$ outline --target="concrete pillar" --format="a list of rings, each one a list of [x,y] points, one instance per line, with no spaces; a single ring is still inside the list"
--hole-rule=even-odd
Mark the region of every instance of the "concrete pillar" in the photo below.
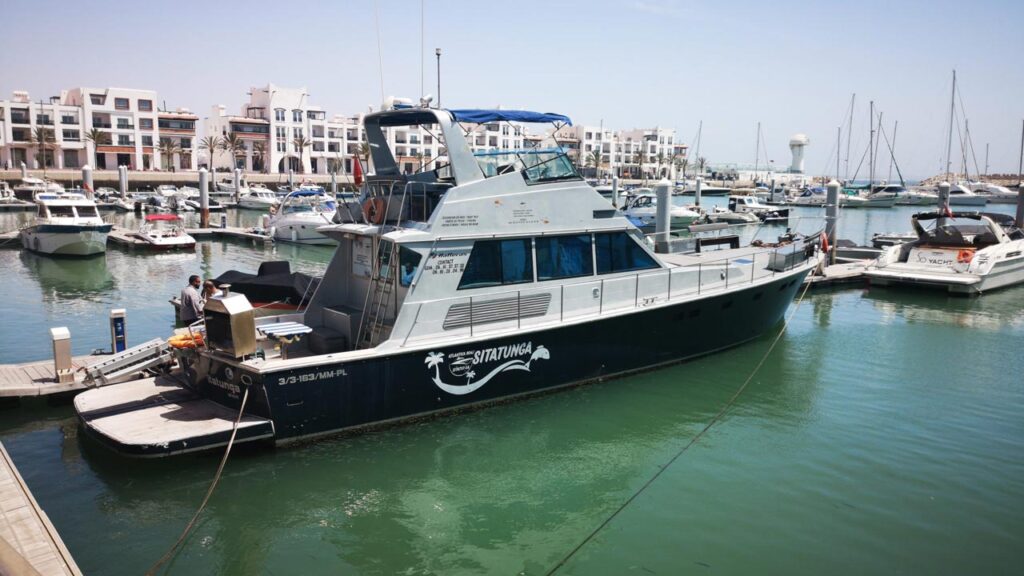
[[[87,164],[82,167],[82,175],[83,187],[86,191],[87,197],[91,199],[94,198],[94,194],[95,190],[93,182],[93,172],[91,167]]]
[[[830,250],[829,259],[829,264],[835,264],[835,259],[836,232],[839,210],[839,196],[841,189],[841,185],[834,179],[827,184],[826,205],[826,233]]]
[[[288,176],[288,180],[289,188],[292,189],[294,188],[294,170],[290,168],[289,167]]]
[[[1018,228],[1024,229],[1024,183],[1018,183],[1018,195],[1015,221]]]
[[[656,246],[660,243],[667,243],[670,237],[670,219],[671,197],[671,183],[666,179],[661,179],[655,187],[655,192],[657,200],[655,230],[656,234],[655,238]]]
[[[128,187],[128,167],[123,165],[118,167],[119,185],[119,189],[121,199],[126,199],[127,195]]]
[[[209,174],[205,168],[200,168],[199,173],[200,205],[201,209],[201,218],[200,227],[204,229],[209,227]]]
[[[699,207],[701,203],[702,185],[703,178],[697,176],[695,183],[695,205]]]
[[[619,178],[617,175],[613,175],[612,180],[612,202],[613,206],[618,207],[619,205]]]
[[[21,178],[23,181],[27,176],[27,167],[25,162],[20,162]]]
[[[241,169],[235,168],[233,175],[234,195],[234,201],[237,205],[240,197],[241,177]]]
[[[938,186],[938,208],[941,212],[949,209],[950,193],[950,184],[947,182],[941,182]]]
[[[332,171],[330,175],[331,177],[331,191],[332,195],[336,198],[338,193],[337,179],[336,175],[336,171]]]

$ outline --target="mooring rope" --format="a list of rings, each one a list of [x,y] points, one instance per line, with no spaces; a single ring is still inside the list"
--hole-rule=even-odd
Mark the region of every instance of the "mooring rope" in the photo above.
[[[168,551],[146,572],[146,576],[155,576],[163,565],[175,557],[181,546],[185,541],[208,503],[221,477],[236,437],[237,430],[243,415],[250,387],[246,386],[238,415],[233,425],[231,436],[212,482],[202,502],[178,539]]]
[[[765,353],[747,378],[720,410],[700,431],[669,460],[664,464],[637,490],[578,544],[548,572],[546,576],[551,576],[561,569],[567,562],[650,486],[680,457],[717,423],[734,404],[764,364],[785,332],[791,320],[798,310],[811,284],[806,281],[804,289],[790,314],[786,317],[780,330]]]

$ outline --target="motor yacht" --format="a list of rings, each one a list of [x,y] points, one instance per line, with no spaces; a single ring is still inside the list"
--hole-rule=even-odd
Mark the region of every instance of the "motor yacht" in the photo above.
[[[788,221],[790,214],[789,209],[774,205],[770,205],[762,203],[760,198],[753,196],[729,196],[727,205],[730,212],[736,213],[753,214],[762,222],[779,222]]]
[[[186,233],[181,219],[176,214],[147,214],[144,219],[144,223],[137,232],[133,233],[134,237],[142,241],[149,248],[155,250],[194,250],[196,242],[195,238]]]
[[[37,214],[33,224],[23,229],[20,235],[23,247],[41,254],[69,256],[89,256],[105,252],[108,235],[112,227],[101,219],[95,202],[83,194],[62,192],[63,193],[41,192],[35,195]]]
[[[311,186],[302,186],[297,190],[288,194],[281,202],[280,206],[272,214],[269,220],[269,228],[271,236],[278,241],[302,244],[323,245],[335,245],[336,241],[320,232],[318,228],[332,223],[337,207],[336,202],[321,187]]]
[[[1018,200],[1018,192],[1009,190],[1007,187],[990,183],[982,182],[972,182],[967,184],[967,188],[978,195],[984,197],[988,203],[1016,203]]]
[[[958,183],[950,185],[949,198],[949,204],[953,206],[973,206],[978,207],[985,206],[987,202],[987,197],[974,192],[964,185]]]
[[[907,188],[901,185],[889,184],[884,187],[896,195],[895,205],[922,205],[933,206],[938,204],[938,195],[919,188]]]
[[[243,174],[240,179],[240,185],[237,191],[236,191],[233,177],[224,178],[217,182],[215,187],[217,191],[226,196],[233,196],[237,193],[238,196],[246,195],[250,193],[250,187]]]
[[[652,193],[631,194],[626,200],[622,211],[626,216],[635,220],[642,227],[654,227],[657,211],[657,196]],[[671,229],[684,228],[700,220],[703,215],[691,207],[687,207],[672,205],[669,212],[670,224]]]
[[[261,187],[250,187],[248,193],[239,197],[238,204],[238,208],[261,210],[267,210],[278,205],[279,200],[276,194],[271,190]]]
[[[865,274],[872,285],[896,284],[937,287],[953,293],[976,294],[1024,282],[1024,234],[1010,216],[1004,214],[973,212],[940,211],[915,214],[911,219],[917,238],[913,241],[886,248],[876,262],[865,270]]]
[[[808,207],[825,207],[827,200],[827,195],[825,189],[821,187],[806,188],[797,196],[788,202],[788,205]],[[858,195],[839,193],[839,206],[843,208],[858,208],[867,207],[869,202],[867,198]]]
[[[64,187],[55,182],[33,177],[25,177],[13,190],[15,196],[18,200],[30,202],[34,201],[36,195],[41,193],[60,194],[66,191]]]
[[[238,420],[235,443],[260,442],[279,445],[334,433],[471,408],[663,366],[732,347],[776,331],[809,272],[821,262],[818,236],[777,245],[692,253],[652,252],[639,231],[579,176],[572,160],[559,148],[546,152],[509,151],[500,172],[486,173],[465,139],[463,125],[511,122],[569,124],[563,115],[512,110],[454,110],[410,107],[367,114],[363,119],[375,170],[361,190],[365,221],[322,226],[317,230],[339,244],[304,312],[256,319],[250,300],[234,292],[207,300],[203,319],[191,331],[206,330],[201,344],[186,335],[175,340],[173,351],[186,384],[169,380],[127,382],[90,390],[75,397],[75,408],[88,436],[126,455],[159,456],[222,446]],[[448,164],[405,175],[386,136],[391,128],[429,125],[444,145]],[[643,334],[643,344],[623,349],[623,334]]]

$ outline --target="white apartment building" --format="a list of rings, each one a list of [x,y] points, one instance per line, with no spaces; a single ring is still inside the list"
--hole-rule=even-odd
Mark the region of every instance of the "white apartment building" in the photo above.
[[[16,91],[10,100],[0,100],[0,163],[15,168],[23,162],[29,169],[41,169],[44,162],[48,168],[78,168],[88,163],[97,169],[115,169],[123,164],[133,170],[145,170],[165,168],[190,169],[194,164],[195,116],[184,110],[173,112],[158,112],[156,91],[115,88],[75,88],[67,90],[45,102],[32,102],[27,92]],[[45,155],[40,153],[41,147],[32,142],[39,128],[50,129],[53,140],[51,148]],[[162,128],[168,138],[178,144],[169,163],[160,156],[159,146]]]
[[[682,175],[677,168],[678,161],[686,158],[687,145],[675,142],[675,129],[659,128],[620,130],[616,131],[602,126],[577,125],[563,127],[554,134],[556,143],[566,149],[568,154],[586,176],[599,178],[614,175],[630,178],[675,178]],[[595,167],[595,153],[600,153],[600,163]]]

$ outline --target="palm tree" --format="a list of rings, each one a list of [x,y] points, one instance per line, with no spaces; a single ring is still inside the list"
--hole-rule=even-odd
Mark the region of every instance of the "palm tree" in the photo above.
[[[371,148],[368,142],[365,141],[360,144],[359,149],[359,154],[364,160],[363,167],[365,171],[369,170],[371,154]]]
[[[431,352],[426,356],[425,362],[427,365],[427,369],[434,368],[435,370],[435,383],[440,381],[439,365],[444,362],[444,354],[436,352]]]
[[[657,168],[657,172],[659,179],[661,176],[661,167],[665,162],[665,157],[663,153],[659,152],[656,157]]]
[[[91,128],[85,135],[85,139],[93,144],[94,148],[94,167],[98,162],[98,157],[99,153],[98,148],[99,145],[108,145],[111,141],[111,135],[97,128]]]
[[[595,178],[600,178],[600,169],[602,162],[602,154],[600,150],[594,150],[587,155],[586,160],[588,166],[593,166],[595,169]]]
[[[173,171],[173,159],[174,155],[181,152],[181,148],[175,141],[170,138],[161,138],[159,142],[158,149],[165,162],[165,170],[169,171]]]
[[[48,157],[47,152],[56,147],[56,142],[53,130],[44,126],[38,126],[31,132],[29,140],[30,144],[37,146],[39,150],[37,154],[37,161],[41,160],[44,178],[46,175],[47,159]]]
[[[642,146],[634,154],[634,158],[633,163],[637,165],[637,174],[641,176],[643,175],[644,152]]]
[[[697,160],[697,165],[699,172],[700,172],[702,176],[707,165],[707,160],[703,157],[699,157]]]
[[[265,173],[266,171],[266,167],[264,161],[266,150],[266,145],[262,142],[255,142],[252,147],[254,163],[257,159],[259,162],[259,171]],[[255,164],[252,168],[256,169]]]
[[[418,151],[415,155],[416,159],[417,159],[418,165],[417,172],[422,171],[424,164],[424,155],[422,151]]]
[[[302,158],[304,154],[304,149],[312,145],[312,141],[304,136],[298,136],[292,139],[292,143],[299,157],[299,164],[300,172],[304,172],[302,161]]]
[[[233,162],[232,169],[236,168],[239,155],[244,155],[246,149],[244,140],[235,132],[231,132],[226,138],[222,138],[221,145],[221,149],[227,152],[231,155]]]
[[[215,155],[216,151],[220,148],[222,139],[215,135],[207,136],[200,140],[198,148],[201,150],[206,150],[209,156],[208,168],[211,173],[214,173]]]

